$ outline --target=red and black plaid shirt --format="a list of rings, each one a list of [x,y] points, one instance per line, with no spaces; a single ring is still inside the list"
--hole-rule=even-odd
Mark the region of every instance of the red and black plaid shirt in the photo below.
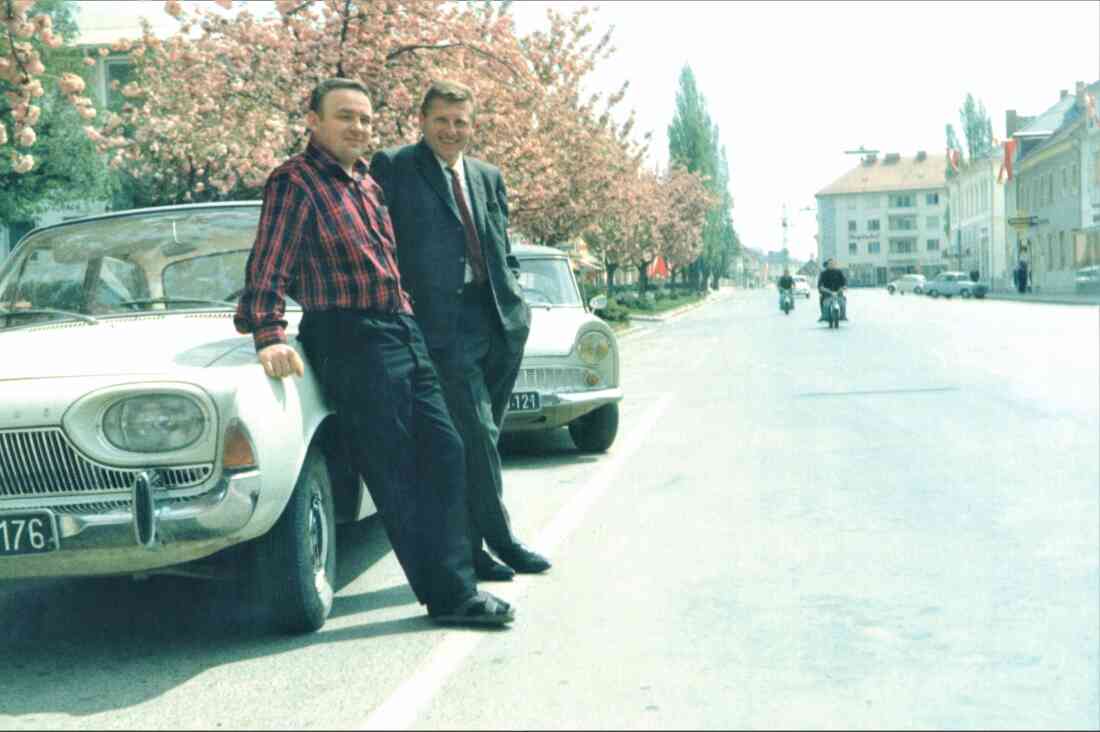
[[[412,314],[410,298],[401,286],[391,220],[382,200],[381,187],[368,175],[366,163],[357,160],[350,176],[328,152],[311,141],[304,153],[292,157],[270,174],[265,186],[261,216],[256,239],[247,264],[246,287],[239,300],[234,323],[240,333],[252,333],[257,351],[271,344],[286,342],[285,296],[292,296],[306,311],[340,309]]]

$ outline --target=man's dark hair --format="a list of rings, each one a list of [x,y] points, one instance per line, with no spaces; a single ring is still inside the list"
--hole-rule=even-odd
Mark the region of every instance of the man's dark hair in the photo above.
[[[447,80],[434,80],[425,93],[420,108],[421,115],[426,115],[432,101],[438,98],[450,103],[470,102],[472,109],[476,107],[474,92],[467,86],[458,82]]]
[[[322,116],[323,99],[329,92],[344,89],[356,90],[361,92],[369,98],[370,94],[366,85],[359,81],[352,79],[337,77],[333,77],[324,80],[317,85],[312,91],[309,98],[309,110]]]

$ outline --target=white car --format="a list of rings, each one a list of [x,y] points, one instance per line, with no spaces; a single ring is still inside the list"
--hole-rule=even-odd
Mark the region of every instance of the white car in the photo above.
[[[932,298],[943,296],[948,299],[955,295],[965,298],[984,298],[988,291],[988,286],[983,283],[972,281],[969,273],[958,271],[945,271],[940,273],[926,283],[925,292]]]
[[[531,328],[521,367],[504,420],[503,432],[510,433],[550,430],[566,425],[576,447],[585,452],[604,452],[611,446],[617,434],[619,417],[618,404],[624,396],[619,382],[619,349],[613,330],[591,311],[606,307],[606,297],[599,295],[584,303],[567,254],[555,248],[530,245],[514,245],[512,264],[526,300],[531,309]]]
[[[794,295],[800,295],[808,300],[811,296],[811,289],[808,281],[806,277],[802,275],[793,275],[794,285]]]
[[[334,419],[307,364],[304,378],[268,379],[257,360],[251,336],[238,335],[231,320],[260,215],[260,202],[179,206],[107,214],[42,228],[27,235],[0,268],[0,471],[0,581],[42,577],[144,574],[182,571],[190,563],[219,556],[237,564],[246,593],[283,631],[304,632],[320,628],[332,607],[336,560],[335,523],[363,518],[376,511],[361,480],[348,469]],[[292,345],[302,312],[290,302],[287,314]]]
[[[918,274],[906,274],[901,276],[887,285],[887,290],[889,294],[904,294],[906,293],[923,294],[926,284],[926,279],[924,275]]]

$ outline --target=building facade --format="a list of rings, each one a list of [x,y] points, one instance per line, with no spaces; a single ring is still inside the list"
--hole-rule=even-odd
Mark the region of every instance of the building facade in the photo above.
[[[992,289],[1010,289],[1016,260],[1008,245],[1006,210],[1006,174],[1002,174],[1003,149],[999,146],[996,153],[986,158],[962,165],[958,173],[948,176],[947,184],[949,208],[947,214],[948,224],[944,264],[950,264],[952,269],[979,273],[979,280],[990,283]]]
[[[858,166],[816,194],[818,227],[818,261],[836,258],[852,286],[883,286],[902,274],[917,273],[933,276],[950,266],[946,229],[947,189],[945,179],[946,156],[931,156],[919,151],[913,158],[903,158],[897,154],[888,154],[880,160],[876,155],[865,156]]]
[[[1065,293],[1074,292],[1077,269],[1100,264],[1100,142],[1098,138],[1100,122],[1096,99],[1100,96],[1100,81],[1088,86],[1078,81],[1073,94],[1063,91],[1057,103],[1013,135],[1019,145],[1014,163],[1015,173],[1010,216],[1017,224],[1012,233],[1016,258],[1028,263],[1031,274],[1031,289],[1036,292]]]

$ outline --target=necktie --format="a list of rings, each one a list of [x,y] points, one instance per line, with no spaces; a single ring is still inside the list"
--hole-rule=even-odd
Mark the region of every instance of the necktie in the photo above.
[[[474,276],[474,282],[479,283],[485,282],[487,278],[484,260],[480,242],[475,226],[458,178],[458,172],[448,166],[447,171],[450,175],[452,190],[454,197],[459,209],[466,236],[466,244],[467,258]]]

